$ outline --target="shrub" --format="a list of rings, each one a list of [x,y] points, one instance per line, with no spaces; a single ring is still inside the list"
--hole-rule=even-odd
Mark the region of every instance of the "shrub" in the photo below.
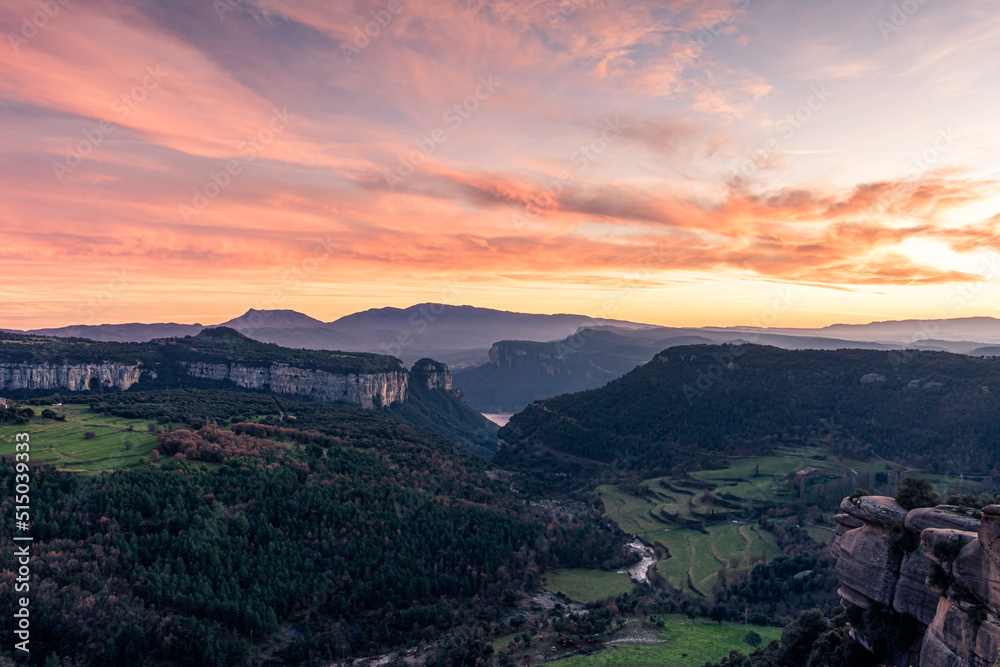
[[[897,490],[896,501],[907,511],[923,507],[933,507],[941,503],[941,497],[935,492],[932,482],[920,477],[905,477]]]
[[[96,438],[96,433],[92,431],[86,431],[84,434],[84,439],[87,440],[91,440],[95,438]]]

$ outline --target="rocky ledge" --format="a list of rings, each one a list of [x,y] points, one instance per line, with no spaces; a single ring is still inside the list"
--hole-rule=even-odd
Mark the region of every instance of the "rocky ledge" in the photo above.
[[[911,647],[899,647],[901,655],[907,656],[900,666],[929,667],[990,667],[1000,655],[1000,506],[988,506],[979,517],[950,505],[907,511],[889,497],[867,496],[842,501],[841,514],[835,517],[838,527],[832,550],[838,559],[835,571],[842,585],[839,592],[845,603],[865,608],[882,607],[913,617],[923,631],[920,639]],[[855,631],[859,640],[867,644],[866,638]]]

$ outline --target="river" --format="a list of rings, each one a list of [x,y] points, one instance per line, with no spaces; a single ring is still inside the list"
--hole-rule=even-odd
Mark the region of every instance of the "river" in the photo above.
[[[650,583],[648,576],[649,569],[657,560],[656,556],[652,548],[648,547],[636,537],[628,546],[634,552],[641,556],[642,560],[628,569],[627,572],[632,580],[641,583]]]

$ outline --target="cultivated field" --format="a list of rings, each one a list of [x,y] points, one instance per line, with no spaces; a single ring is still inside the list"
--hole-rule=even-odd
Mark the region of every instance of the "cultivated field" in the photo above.
[[[803,509],[818,505],[829,520],[842,498],[859,486],[878,494],[894,495],[896,485],[906,474],[923,474],[874,458],[863,462],[834,460],[822,447],[807,447],[793,450],[779,450],[774,456],[733,459],[727,469],[695,472],[683,480],[666,477],[643,480],[641,496],[611,484],[597,488],[608,519],[613,520],[627,533],[636,535],[648,544],[661,544],[669,550],[670,557],[657,563],[656,570],[674,585],[709,596],[718,583],[717,572],[725,564],[729,570],[745,568],[781,554],[772,533],[759,528],[751,517],[762,507]],[[984,480],[982,476],[960,477],[928,474],[943,496],[960,490],[971,491]],[[829,545],[833,536],[830,526],[806,525],[805,530],[818,542]]]
[[[15,450],[15,435],[24,431],[30,435],[32,463],[55,464],[60,469],[82,473],[94,473],[103,470],[136,465],[155,448],[156,436],[147,430],[147,422],[143,420],[132,420],[91,412],[89,406],[75,404],[49,408],[67,419],[63,421],[41,419],[40,415],[45,406],[31,406],[36,415],[27,425],[3,425],[0,429],[0,455],[14,454]],[[84,437],[88,431],[96,436],[89,440]],[[131,441],[131,449],[126,449],[126,441]]]

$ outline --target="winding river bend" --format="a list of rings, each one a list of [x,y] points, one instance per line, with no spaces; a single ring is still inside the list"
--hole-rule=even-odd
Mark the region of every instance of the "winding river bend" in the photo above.
[[[641,556],[642,560],[628,569],[627,571],[631,579],[636,582],[643,583],[650,583],[648,576],[649,568],[658,560],[652,548],[645,545],[640,539],[636,538],[628,545],[630,549]]]

